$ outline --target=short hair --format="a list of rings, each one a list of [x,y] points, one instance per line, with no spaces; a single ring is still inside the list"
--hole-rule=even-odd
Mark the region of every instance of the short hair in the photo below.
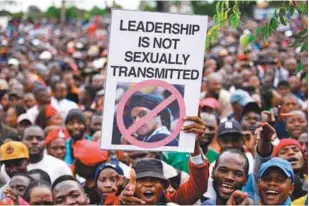
[[[16,176],[22,176],[27,178],[31,181],[35,181],[33,180],[35,179],[28,174],[24,173],[18,173],[14,174],[11,178],[11,179]]]
[[[84,88],[89,97],[93,102],[96,96],[96,92],[97,92],[95,88],[92,86],[87,86]]]
[[[240,150],[233,148],[227,148],[229,149],[225,149],[218,155],[215,165],[216,168],[217,166],[217,165],[221,156],[225,153],[228,152],[241,155],[245,160],[245,169],[244,167],[246,175],[248,175],[249,171],[249,161],[247,157],[244,152],[243,152]]]
[[[73,176],[69,175],[65,175],[58,177],[53,183],[51,188],[52,190],[53,191],[56,186],[62,182],[67,181],[73,181],[79,184],[81,188],[82,188],[80,184]]]
[[[27,112],[24,106],[20,104],[16,104],[18,105],[12,106],[9,108],[14,108],[16,112],[17,116],[17,117],[21,115],[22,114],[26,113]]]
[[[40,175],[40,180],[43,180],[51,185],[51,179],[47,172],[46,172],[41,169],[35,169],[28,171],[28,175],[36,174]]]
[[[64,81],[61,81],[60,80],[53,82],[51,85],[51,89],[54,93],[55,92],[58,84],[65,84],[67,86]]]
[[[277,88],[284,87],[289,87],[290,89],[290,83],[288,81],[284,80],[283,80],[279,82],[277,86]]]
[[[213,80],[216,79],[220,81],[222,83],[223,82],[223,78],[221,74],[217,72],[216,72],[209,74],[206,79],[206,83],[208,83],[209,80]]]
[[[29,184],[27,188],[25,190],[24,196],[21,198],[25,199],[25,201],[29,202],[29,198],[28,200],[29,194],[28,196],[29,192],[28,192],[30,187],[36,182],[34,178],[33,179],[30,175],[23,173],[17,173],[10,178],[12,179],[13,177],[20,176],[25,177],[29,180]]]
[[[44,131],[40,126],[36,125],[31,125],[25,129],[24,132],[24,136],[23,134],[22,139],[25,137],[26,131],[32,128],[37,128],[41,130],[43,135],[45,135]]]
[[[298,99],[296,95],[292,93],[290,93],[285,95],[282,97],[282,101],[283,103],[285,99],[291,97],[295,99],[298,104]]]
[[[26,190],[25,193],[25,200],[28,202],[30,202],[30,195],[33,189],[33,188],[38,187],[43,187],[47,188],[51,190],[51,183],[47,182],[43,180],[36,180],[32,182]]]

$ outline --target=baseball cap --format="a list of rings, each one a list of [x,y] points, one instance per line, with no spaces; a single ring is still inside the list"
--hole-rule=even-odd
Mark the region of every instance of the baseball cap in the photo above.
[[[294,182],[294,174],[293,169],[291,165],[291,163],[286,160],[276,157],[273,158],[266,162],[261,165],[258,176],[258,179],[261,179],[262,177],[268,169],[275,167],[279,168],[287,177],[291,179],[292,182]]]
[[[14,141],[10,141],[5,143],[0,147],[0,161],[14,160],[15,159],[29,158],[29,152],[27,146],[22,143],[23,142]]]
[[[237,134],[242,135],[241,131],[241,127],[239,123],[235,120],[231,119],[233,120],[227,120],[223,122],[220,123],[218,131],[218,136],[221,136],[227,134]]]
[[[253,99],[250,97],[249,93],[243,90],[239,89],[235,90],[232,94],[230,98],[230,103],[232,104],[236,103],[243,107],[245,107],[248,103],[253,102]]]
[[[19,123],[23,121],[28,121],[32,124],[33,124],[32,120],[28,114],[29,113],[24,113],[20,115],[19,114],[17,121]]]
[[[218,101],[214,98],[204,98],[206,99],[202,99],[200,102],[200,106],[202,107],[206,107],[204,106],[209,107],[213,109],[220,107],[219,106],[219,105]]]

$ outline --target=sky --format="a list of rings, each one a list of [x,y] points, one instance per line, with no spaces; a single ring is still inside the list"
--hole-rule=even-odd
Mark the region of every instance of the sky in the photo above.
[[[36,6],[43,11],[45,11],[48,7],[53,5],[57,7],[61,7],[61,1],[63,0],[12,0],[17,3],[10,5],[6,4],[4,0],[0,0],[0,10],[4,9],[10,11],[10,12],[27,11],[27,10],[30,5],[34,5]],[[73,5],[77,6],[79,8],[88,10],[96,6],[102,8],[106,7],[105,6],[105,2],[106,2],[110,5],[112,4],[112,0],[66,0],[68,6]],[[136,10],[138,7],[140,0],[115,0],[117,4],[119,4],[124,7],[123,8],[127,9]]]

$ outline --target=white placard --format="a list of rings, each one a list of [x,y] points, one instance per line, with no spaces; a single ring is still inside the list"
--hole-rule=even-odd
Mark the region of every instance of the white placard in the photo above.
[[[123,10],[113,10],[110,37],[106,84],[105,85],[105,97],[102,126],[101,148],[112,150],[136,150],[159,151],[170,151],[193,152],[195,138],[193,134],[186,134],[180,130],[184,123],[183,116],[196,116],[198,112],[205,43],[207,28],[207,16],[202,16]]]

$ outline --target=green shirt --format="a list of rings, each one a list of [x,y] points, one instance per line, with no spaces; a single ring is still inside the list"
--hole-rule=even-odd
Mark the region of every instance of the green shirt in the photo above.
[[[189,153],[175,152],[163,152],[162,155],[162,160],[169,164],[175,168],[185,172],[189,173],[189,161],[190,155]],[[214,150],[212,148],[208,148],[208,152],[207,152],[206,156],[210,164],[216,160],[219,154]]]

